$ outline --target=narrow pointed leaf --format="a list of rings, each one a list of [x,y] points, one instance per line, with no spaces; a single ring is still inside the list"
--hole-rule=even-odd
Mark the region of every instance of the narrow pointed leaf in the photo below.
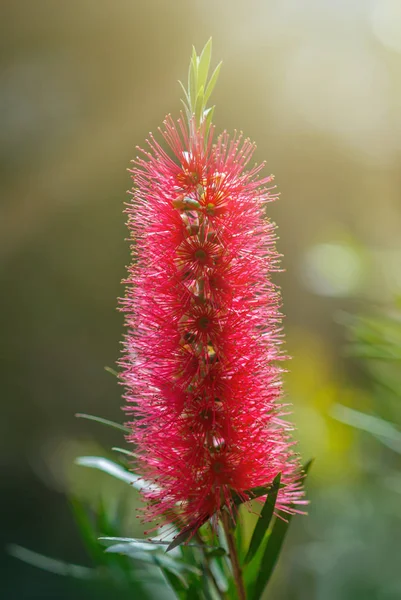
[[[196,52],[193,46],[192,56],[189,68],[188,83],[188,93],[190,101],[190,107],[192,114],[194,111],[197,94],[197,57]]]
[[[186,540],[190,538],[192,534],[192,528],[186,528],[178,534],[175,538],[168,546],[166,550],[166,552],[168,552],[175,548],[186,541]]]
[[[303,479],[305,480],[308,474],[310,469],[313,464],[315,459],[313,458],[312,458],[308,460],[303,467],[303,473],[304,475]]]
[[[331,412],[332,417],[341,422],[356,428],[360,429],[380,438],[385,438],[401,443],[401,432],[391,423],[375,416],[364,413],[341,404],[337,403],[333,405]]]
[[[110,373],[111,374],[116,377],[120,376],[119,375],[118,371],[108,366],[105,366],[104,368],[106,372]]]
[[[213,116],[214,112],[214,106],[211,107],[203,111],[203,119],[205,122],[205,137],[206,135],[209,130],[212,123]]]
[[[274,480],[262,509],[254,530],[248,550],[245,560],[245,564],[249,563],[255,555],[259,547],[262,542],[269,527],[273,515],[278,492],[280,488],[281,473]]]
[[[258,486],[244,491],[244,495],[246,499],[241,495],[234,493],[233,496],[234,505],[239,506],[244,503],[258,498],[262,496],[268,495],[268,494],[271,489],[271,485],[267,486]],[[279,484],[279,488],[284,486],[283,484]]]
[[[91,468],[95,468],[131,485],[134,488],[139,491],[155,491],[159,489],[156,485],[145,480],[140,476],[130,472],[123,467],[106,458],[93,456],[84,456],[76,459],[75,462],[78,465]]]
[[[113,421],[96,416],[82,413],[77,413],[74,415],[78,418],[81,418],[98,422],[99,423],[115,428],[125,432],[126,433],[130,433],[130,429],[127,427],[121,424],[114,422]]]
[[[182,98],[181,100],[182,104],[183,104],[188,121],[189,121],[192,115],[191,114],[190,102],[188,102],[188,106]]]
[[[248,596],[253,600],[259,600],[268,582],[276,564],[286,535],[293,515],[287,514],[284,521],[282,518],[276,517],[275,521],[267,542],[260,564],[256,581],[251,586],[251,592]],[[304,481],[313,462],[313,458],[305,464],[303,471],[303,479]]]
[[[208,101],[212,93],[217,81],[219,74],[221,68],[222,62],[220,62],[215,69],[206,87],[206,89],[204,95],[204,100],[205,106]]]
[[[137,458],[137,455],[134,453],[126,449],[118,447],[112,447],[111,449],[116,452],[129,456],[133,458]]]
[[[112,544],[107,548],[106,552],[113,552],[125,554],[132,554],[136,551],[141,552],[160,552],[162,549],[160,545],[158,544],[139,539],[131,538],[105,537],[100,537],[99,540],[107,543],[109,542]]]
[[[196,566],[185,563],[181,560],[176,560],[158,548],[155,548],[152,553],[148,548],[140,548],[138,543],[129,543],[119,543],[109,547],[104,551],[107,553],[114,553],[123,554],[131,557],[136,560],[150,564],[157,564],[157,565],[175,573],[182,573],[189,572],[198,575],[202,573]]]
[[[292,515],[286,515],[286,522],[280,518],[277,517],[271,533],[263,556],[261,562],[258,576],[256,580],[252,596],[253,600],[258,600],[261,596],[269,580],[275,566],[291,521]]]
[[[224,556],[227,554],[225,549],[221,547],[217,547],[212,550],[208,552],[207,551],[207,556],[211,558],[220,557]]]
[[[168,570],[161,567],[160,568],[166,580],[173,591],[175,596],[177,600],[186,600],[189,591],[188,584],[183,578],[179,577],[175,574]]]
[[[98,538],[99,540],[107,542],[123,542],[144,545],[148,546],[152,549],[160,549],[161,546],[168,546],[171,542],[153,538],[149,539],[137,538],[115,537],[107,537],[103,536]],[[208,546],[204,544],[196,543],[191,543],[186,545],[186,548],[203,548],[211,551],[207,553],[210,555],[215,552],[217,553],[212,556],[221,556],[221,551],[225,552],[223,548],[218,547]]]
[[[30,565],[55,574],[72,577],[78,579],[95,579],[98,575],[94,569],[79,565],[69,563],[48,557],[20,546],[13,544],[7,547],[9,554]]]
[[[104,553],[97,540],[98,535],[92,518],[87,509],[80,499],[71,497],[73,498],[69,498],[72,511],[82,539],[89,554],[97,565],[101,565],[107,562],[104,556]]]
[[[185,99],[187,103],[188,107],[190,104],[190,100],[186,89],[182,82],[179,80],[178,82],[182,89],[184,93]]]
[[[195,108],[195,112],[196,122],[199,126],[200,125],[202,118],[203,114],[204,98],[204,89],[202,85],[198,90],[198,94],[196,99]]]
[[[214,590],[212,583],[206,572],[204,570],[202,577],[202,587],[200,590],[198,582],[194,582],[188,590],[188,595],[187,597],[195,600],[198,598],[201,600],[220,600],[221,596]]]
[[[198,68],[198,83],[199,87],[205,87],[209,70],[211,58],[212,50],[212,38],[210,38],[204,47],[200,56]]]

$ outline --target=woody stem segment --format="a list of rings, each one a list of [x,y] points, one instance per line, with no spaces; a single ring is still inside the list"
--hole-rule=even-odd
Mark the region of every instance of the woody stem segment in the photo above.
[[[228,546],[229,554],[232,566],[234,579],[236,586],[239,600],[246,600],[247,598],[242,573],[242,569],[240,564],[235,541],[228,511],[223,509],[221,512],[221,520],[223,527]]]

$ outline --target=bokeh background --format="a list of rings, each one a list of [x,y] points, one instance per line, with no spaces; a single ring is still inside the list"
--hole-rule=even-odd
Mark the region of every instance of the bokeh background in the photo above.
[[[96,452],[110,457],[110,446],[124,444],[121,433],[73,417],[79,411],[121,421],[121,392],[114,377],[104,370],[118,359],[123,320],[115,308],[129,255],[122,209],[130,182],[126,169],[150,130],[156,130],[166,113],[179,114],[180,90],[176,80],[185,78],[192,43],[199,49],[213,35],[213,61],[223,60],[223,68],[214,95],[216,129],[241,130],[257,142],[256,160],[267,160],[267,169],[275,175],[281,198],[267,210],[278,225],[284,272],[275,279],[282,286],[288,351],[293,357],[286,380],[287,397],[293,403],[300,450],[304,458],[317,457],[309,480],[310,516],[296,519],[273,583],[275,600],[395,600],[400,597],[401,490],[399,433],[389,423],[399,423],[401,388],[399,368],[401,353],[395,337],[396,325],[372,325],[374,333],[352,320],[355,315],[395,313],[401,293],[401,3],[397,0],[174,0],[120,1],[94,0],[2,0],[0,7],[0,143],[1,219],[0,225],[2,412],[0,431],[2,552],[10,542],[72,563],[90,564],[71,513],[68,497],[72,494],[89,502],[112,501],[116,486],[111,490],[108,476],[73,464],[77,456]],[[63,599],[98,598],[102,595],[71,580],[31,567],[3,552],[0,596],[11,600],[45,598]],[[349,356],[349,343],[367,332],[368,343],[394,341],[388,362],[365,350],[365,358]],[[364,421],[359,412],[375,415],[375,421]],[[140,531],[137,524],[126,535]]]

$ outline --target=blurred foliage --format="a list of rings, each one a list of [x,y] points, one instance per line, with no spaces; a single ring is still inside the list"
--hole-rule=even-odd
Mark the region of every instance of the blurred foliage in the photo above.
[[[14,544],[7,548],[10,554],[24,562],[48,572],[85,582],[86,592],[108,594],[117,593],[119,597],[132,597],[133,592],[145,600],[159,598],[175,598],[183,600],[236,600],[238,596],[230,550],[230,534],[238,547],[238,561],[242,569],[245,589],[249,600],[259,600],[270,578],[279,556],[292,515],[274,515],[277,493],[280,487],[280,474],[269,487],[259,487],[249,491],[252,498],[267,496],[247,546],[243,543],[243,517],[223,528],[222,522],[205,523],[196,533],[187,528],[179,532],[173,524],[157,529],[158,537],[136,538],[123,537],[132,511],[132,504],[115,489],[113,496],[114,506],[108,505],[101,499],[94,510],[76,498],[70,500],[81,537],[94,564],[93,568],[68,563],[48,557]],[[104,457],[87,456],[77,458],[76,464],[106,473],[139,491],[148,491],[155,486],[129,470],[129,462],[123,458],[117,463]],[[238,496],[230,509],[224,508],[229,524],[232,520],[232,515],[242,507],[243,499]],[[117,428],[118,424],[104,419],[85,415],[89,419]],[[303,478],[307,475],[311,461],[304,468]],[[165,540],[173,535],[172,541]]]
[[[354,387],[344,375],[339,382],[330,382],[330,373],[326,372],[319,384],[326,386],[325,422],[315,419],[320,435],[325,436],[331,417],[338,422],[337,473],[331,466],[326,473],[318,473],[325,484],[315,490],[306,529],[309,541],[300,540],[292,550],[291,582],[296,582],[297,589],[287,582],[282,582],[281,597],[299,599],[306,597],[302,588],[313,586],[315,597],[329,600],[341,598],[345,600],[356,598],[395,599],[400,597],[401,589],[398,548],[401,542],[401,521],[400,504],[401,482],[401,432],[398,425],[401,395],[401,372],[399,367],[401,343],[401,314],[395,309],[389,311],[376,309],[376,315],[353,316],[341,314],[339,319],[347,329],[348,337],[346,356],[349,362],[354,361],[359,371],[359,388]],[[329,448],[329,454],[333,456],[333,448]]]

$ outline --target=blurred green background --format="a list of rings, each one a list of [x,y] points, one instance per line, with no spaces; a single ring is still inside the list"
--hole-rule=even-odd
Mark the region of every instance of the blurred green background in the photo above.
[[[180,90],[176,80],[185,78],[192,44],[200,49],[212,34],[214,61],[224,60],[214,97],[216,130],[242,130],[257,143],[256,160],[267,160],[267,170],[275,174],[281,197],[267,212],[278,225],[284,272],[275,279],[282,286],[288,351],[293,357],[285,383],[298,428],[299,448],[304,458],[317,457],[309,482],[310,516],[295,521],[272,586],[275,600],[394,600],[401,597],[400,553],[401,541],[401,448],[397,430],[365,432],[373,427],[338,404],[399,424],[401,387],[400,362],[401,336],[394,322],[351,322],[349,316],[394,310],[401,294],[401,3],[397,0],[236,0],[204,1],[4,0],[0,6],[0,163],[1,185],[0,262],[3,307],[1,313],[3,415],[0,424],[2,547],[11,542],[66,561],[89,564],[66,497],[71,493],[90,502],[113,502],[116,488],[107,476],[72,464],[78,454],[107,453],[111,445],[124,445],[120,433],[74,417],[78,410],[120,421],[121,390],[104,366],[113,366],[118,356],[123,321],[115,309],[129,255],[122,209],[130,182],[126,169],[150,130],[156,131],[166,113],[178,114]],[[27,565],[6,554],[2,557],[1,596],[11,600],[42,598],[103,598],[100,592]],[[356,340],[357,353],[370,357],[345,356],[350,340]],[[373,348],[392,348],[386,361]],[[136,524],[126,535],[142,531]]]

